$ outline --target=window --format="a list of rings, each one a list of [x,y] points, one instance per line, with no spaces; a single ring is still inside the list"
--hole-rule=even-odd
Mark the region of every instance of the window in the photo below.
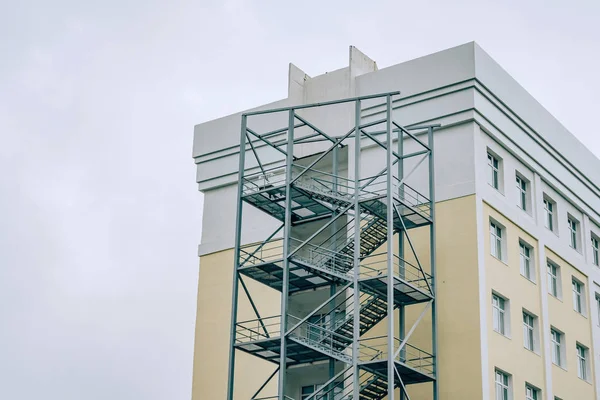
[[[579,222],[572,217],[570,216],[568,217],[568,221],[569,235],[570,245],[573,249],[578,250],[578,230]]]
[[[559,298],[560,290],[560,271],[559,267],[549,261],[547,265],[548,273],[548,290],[551,295],[555,297]]]
[[[493,317],[493,329],[497,332],[503,335],[507,335],[506,318],[506,300],[494,294],[492,295]]]
[[[306,400],[311,395],[318,389],[316,385],[312,385],[308,386],[303,386],[301,390],[301,400]]]
[[[525,392],[526,396],[526,400],[538,400],[539,397],[538,396],[539,390],[528,384],[526,384]]]
[[[518,205],[523,211],[528,211],[528,183],[525,179],[518,175],[516,175],[516,184],[518,192]]]
[[[600,248],[600,244],[599,240],[596,236],[592,235],[591,239],[592,249],[592,261],[594,265],[599,266],[600,266],[600,253],[599,255]]]
[[[503,228],[496,223],[491,221],[490,224],[490,244],[491,254],[498,259],[502,260],[503,252]]]
[[[550,199],[548,197],[544,196],[544,206],[545,218],[544,222],[546,228],[552,231],[555,231],[555,202],[554,202]]]
[[[488,152],[487,154],[489,171],[488,176],[488,183],[497,190],[499,190],[499,173],[500,163],[497,157]]]
[[[552,362],[559,366],[563,366],[563,338],[563,334],[555,329],[551,329],[551,340]]]
[[[575,279],[573,279],[572,282],[573,300],[573,304],[574,310],[583,315],[584,308],[583,289],[583,284]]]
[[[510,387],[509,384],[509,376],[505,373],[501,371],[497,370],[495,372],[495,376],[496,400],[509,400]]]
[[[577,353],[578,365],[577,369],[579,378],[584,380],[588,380],[587,361],[586,356],[587,358],[587,348],[579,344],[576,345]]]
[[[531,247],[524,243],[525,242],[520,242],[520,268],[521,274],[529,280],[533,280],[532,266],[531,259]]]
[[[529,350],[534,351],[534,317],[530,314],[524,311],[523,314],[523,333],[524,347]]]
[[[303,386],[301,390],[301,400],[305,400],[309,398],[313,394],[321,388],[322,388],[323,384],[316,385]],[[336,400],[341,398],[341,392],[343,388],[339,384],[339,382],[336,382],[337,386],[335,386],[332,394],[331,392],[323,398],[322,396],[322,400]],[[328,391],[326,390],[323,391],[316,396],[321,400],[321,393]]]
[[[598,321],[598,325],[600,325],[600,296],[597,292],[595,296],[597,312]]]

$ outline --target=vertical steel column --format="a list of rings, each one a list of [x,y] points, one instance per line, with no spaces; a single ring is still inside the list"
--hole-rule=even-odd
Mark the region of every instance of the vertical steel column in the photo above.
[[[434,357],[433,363],[435,376],[436,378],[433,382],[433,400],[439,400],[439,389],[437,379],[438,367],[437,340],[437,317],[436,308],[437,299],[436,295],[437,291],[436,272],[436,252],[435,223],[435,181],[434,158],[434,146],[433,127],[428,128],[429,162],[429,186],[430,208],[430,215],[432,222],[430,225],[430,273],[432,277],[434,299],[431,306],[432,318],[432,353]]]
[[[387,310],[388,326],[387,339],[388,361],[387,365],[388,385],[388,400],[394,400],[394,389],[395,385],[394,368],[394,307],[393,274],[394,270],[393,265],[393,211],[393,190],[392,186],[393,164],[392,157],[393,153],[392,134],[392,120],[391,97],[389,94],[386,98],[387,108],[387,119],[386,130],[387,146],[386,150],[387,176],[386,188],[387,190],[387,255]]]
[[[227,400],[233,400],[235,363],[235,339],[236,333],[239,281],[238,277],[239,259],[241,240],[242,211],[243,181],[245,165],[246,141],[247,115],[242,115],[240,142],[237,200],[236,225],[236,229],[234,249],[234,267],[233,276],[232,299],[231,324],[230,331],[230,341],[228,375]]]
[[[282,287],[280,333],[281,337],[280,348],[280,360],[278,390],[278,396],[279,400],[284,400],[285,392],[286,378],[287,340],[285,334],[287,331],[287,323],[289,288],[289,264],[291,221],[291,192],[292,168],[293,154],[294,126],[295,114],[294,109],[289,109],[288,139],[286,153],[286,187],[285,210],[284,232],[283,253],[283,276]]]
[[[397,151],[400,158],[398,161],[398,174],[397,178],[400,183],[402,181],[404,172],[403,166],[403,131],[398,128]],[[399,277],[403,279],[405,278],[404,261],[404,231],[401,229],[398,234],[398,238],[399,244],[398,248],[399,262]],[[405,305],[399,305],[399,339],[403,341],[406,329],[405,322],[406,321],[405,314]],[[398,186],[398,194],[402,199],[404,194],[403,189],[404,183]],[[401,389],[399,399],[404,400],[405,398],[405,393]],[[401,350],[400,356],[402,360],[404,354],[404,350]],[[402,206],[400,206],[398,210],[402,210]],[[399,218],[403,218],[400,215]]]
[[[337,192],[338,187],[337,183],[339,170],[338,165],[338,148],[337,146],[332,149],[332,175],[334,175],[332,188],[334,192]],[[336,214],[335,210],[332,214],[332,218],[334,218],[334,222],[332,224],[332,237],[334,238],[331,243],[335,243],[335,237],[337,230],[337,223]],[[335,373],[335,359],[329,359],[329,378],[330,380],[334,377]],[[335,318],[335,299],[330,307],[331,314],[330,319],[331,328],[336,323]],[[336,285],[332,284],[330,287],[330,297],[333,297],[336,293]],[[330,385],[333,389],[335,382]],[[336,251],[332,244],[332,251]]]
[[[360,205],[359,201],[360,185],[360,155],[361,151],[360,134],[361,106],[361,101],[356,99],[355,106],[355,139],[354,144],[355,148],[354,157],[354,181],[355,185],[354,202],[354,246],[353,279],[353,340],[352,344],[353,388],[353,400],[359,400],[360,388],[358,363],[359,357],[360,323],[360,293],[358,279],[359,281],[360,257]]]

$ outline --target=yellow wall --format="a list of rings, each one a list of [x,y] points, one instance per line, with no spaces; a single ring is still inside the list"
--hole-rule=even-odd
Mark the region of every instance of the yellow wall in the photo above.
[[[525,382],[543,390],[545,383],[542,325],[540,278],[546,278],[545,269],[539,270],[537,241],[510,221],[484,203],[484,239],[486,286],[486,295],[489,359],[488,369],[490,380],[490,394],[494,399],[495,387],[495,367],[512,375],[512,384],[514,399],[525,398]],[[510,316],[510,333],[507,337],[493,330],[492,291],[509,300]],[[491,217],[505,227],[506,259],[501,261],[491,255],[490,248],[489,223]],[[524,347],[522,312],[524,309],[537,317],[539,327],[536,333],[539,347],[533,352]],[[532,264],[535,268],[534,283],[520,274],[520,251],[519,240],[522,240],[532,247]]]
[[[546,377],[543,334],[544,324],[541,306],[542,299],[547,299],[548,303],[549,324],[565,333],[566,369],[552,364],[551,374],[553,395],[565,399],[594,399],[595,390],[593,383],[593,354],[590,318],[574,312],[571,282],[573,277],[588,286],[588,278],[549,249],[545,248],[545,259],[540,259],[538,243],[535,239],[494,209],[484,203],[484,242],[486,281],[488,341],[489,353],[490,394],[493,398],[495,387],[495,368],[499,368],[512,376],[512,388],[514,398],[524,398],[526,382],[542,390],[545,399],[545,383]],[[492,311],[492,291],[510,301],[510,333],[507,337],[493,330]],[[540,344],[539,348],[534,352],[527,350],[523,344],[522,312],[523,308],[538,317],[538,324],[537,338]],[[503,226],[506,244],[506,257],[502,262],[490,254],[489,224],[490,217]],[[540,284],[541,279],[547,280],[546,258],[552,261],[560,267],[562,297],[558,299],[543,291]],[[533,248],[532,265],[535,265],[535,282],[530,281],[520,274],[520,240],[524,241]],[[588,362],[590,365],[589,382],[578,379],[577,372],[576,341],[589,348]],[[582,295],[587,300],[587,289]],[[595,305],[587,304],[588,310]]]
[[[439,365],[438,376],[441,392],[440,400],[463,399],[477,399],[481,397],[481,361],[479,333],[480,326],[478,284],[476,216],[475,195],[436,204],[437,238],[438,352]],[[228,250],[200,257],[200,270],[193,385],[193,400],[224,399],[226,391],[233,260],[233,250]],[[275,368],[274,365],[238,351],[236,367],[236,398],[241,400],[249,398]],[[249,279],[245,279],[262,316],[279,315],[280,294]],[[409,342],[427,351],[431,351],[431,317],[428,313]],[[424,229],[410,233],[425,270],[429,271],[428,235]],[[409,386],[409,393],[412,400],[429,400],[431,396],[430,384]],[[255,318],[247,300],[240,287],[240,320]],[[407,331],[420,313],[424,305],[407,307]],[[374,336],[385,332],[388,321],[384,320],[367,335]],[[276,378],[264,393],[275,395]],[[410,250],[406,244],[406,258],[411,261]]]
[[[194,358],[192,400],[219,399],[226,399],[231,309],[231,298],[233,263],[233,250],[230,249],[200,257],[200,265]],[[273,364],[238,351],[236,355],[236,366],[235,399],[249,399],[260,386],[277,367]],[[263,285],[246,278],[245,281],[263,317],[280,315],[280,297],[278,293]],[[256,319],[248,300],[240,285],[239,294],[239,308],[238,321]],[[276,389],[276,376],[264,391],[273,394]]]
[[[478,283],[476,218],[475,195],[462,198],[436,203],[436,219],[437,261],[436,265],[438,332],[438,379],[440,390],[440,400],[467,399],[477,399],[481,397],[481,376],[480,327]],[[409,342],[430,351],[430,318],[428,314],[420,327]],[[411,235],[426,270],[429,270],[428,237],[422,230],[415,235]],[[409,387],[410,398],[414,400],[431,400],[431,390],[425,385],[414,385]],[[407,329],[420,313],[421,306],[407,308]],[[407,258],[410,260],[408,249],[405,245]]]
[[[590,399],[594,398],[593,375],[594,377],[591,325],[589,314],[590,307],[594,307],[594,304],[589,304],[587,293],[589,283],[586,276],[570,265],[549,249],[546,249],[546,257],[560,267],[562,296],[558,298],[548,294],[549,317],[551,325],[565,334],[566,366],[562,367],[552,364],[553,391],[555,395],[561,398]],[[577,375],[577,360],[576,345],[577,341],[589,349],[588,360],[590,366],[589,383],[579,379]],[[584,316],[574,310],[572,291],[572,277],[585,284],[583,296],[586,302],[587,311]]]

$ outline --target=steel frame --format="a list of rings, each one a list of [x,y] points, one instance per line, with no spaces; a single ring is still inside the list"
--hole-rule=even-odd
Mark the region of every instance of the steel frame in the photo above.
[[[292,399],[285,393],[288,366],[329,360],[329,372],[322,387],[307,399],[394,399],[396,389],[400,388],[400,399],[409,399],[406,385],[424,382],[432,382],[432,399],[438,400],[437,367],[437,326],[435,284],[435,198],[433,133],[439,124],[406,128],[393,120],[392,99],[399,91],[340,100],[244,113],[241,118],[239,170],[238,180],[227,398],[233,400],[235,376],[236,351],[244,351],[260,357],[268,351],[276,356],[265,358],[278,366],[250,399],[256,399],[271,379],[278,375],[278,395],[272,399]],[[339,136],[328,134],[296,112],[300,110],[354,103],[354,126],[346,133]],[[249,251],[242,249],[242,214],[245,202],[281,220],[281,226],[263,242]],[[325,282],[329,289],[329,298],[302,318],[289,315],[289,304],[296,293],[323,287],[322,283],[311,287],[310,280],[292,288],[291,272],[299,269]],[[278,332],[271,321],[275,317],[262,318],[242,275],[273,286],[282,292]],[[362,177],[361,155],[368,142],[385,151],[385,166],[374,176]],[[259,134],[247,124],[252,116],[287,113],[288,126]],[[428,311],[432,316],[430,354],[407,343]],[[410,237],[411,229],[421,227],[429,230],[429,273],[425,272],[419,254]],[[284,176],[283,181],[269,182],[267,162],[261,158],[259,144],[275,150],[285,157],[279,162],[270,161]],[[301,167],[294,153],[298,146],[319,142],[329,142],[310,164]],[[405,184],[413,173],[426,165],[428,198]],[[352,160],[354,167],[351,178],[339,176],[339,152],[344,146],[354,150]],[[240,282],[257,320],[238,322],[239,286]],[[292,237],[294,226],[316,221],[322,225],[305,239],[300,241]],[[387,323],[386,336],[362,340],[361,335],[385,319]],[[405,308],[424,303],[425,307],[407,332]],[[259,186],[256,173],[246,174],[246,152],[252,153],[265,184]],[[385,246],[385,268],[376,269],[368,263],[380,256],[374,250]],[[383,101],[365,108],[371,111],[368,121],[362,121],[363,103]],[[331,173],[316,169],[320,162],[331,158]],[[382,108],[383,119],[371,119],[373,108]],[[407,174],[404,170],[404,160],[417,160]],[[405,154],[405,143],[412,142],[418,149]],[[406,243],[417,265],[406,261]],[[364,342],[382,338],[385,345],[372,346]],[[326,232],[332,233],[325,241],[313,244]],[[276,249],[275,256],[262,254],[267,248]],[[313,218],[300,216],[300,211],[315,213]],[[295,135],[303,129],[310,129],[313,133]],[[309,322],[314,316],[321,316],[317,323]],[[336,374],[337,363],[346,365]],[[338,313],[343,314],[343,322],[336,321]],[[406,354],[410,351],[417,354],[416,359]],[[385,129],[367,131],[383,125]],[[246,326],[256,321],[256,328]],[[250,183],[257,187],[246,190]],[[394,249],[395,236],[399,245]]]

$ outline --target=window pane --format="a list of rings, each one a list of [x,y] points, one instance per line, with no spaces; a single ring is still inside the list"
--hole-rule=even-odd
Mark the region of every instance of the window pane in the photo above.
[[[587,366],[586,355],[587,351],[586,350],[583,346],[577,345],[578,369],[578,377],[582,379],[587,379]]]
[[[524,243],[520,243],[520,264],[521,274],[527,278],[532,279],[531,273],[530,252],[530,248],[526,245]]]
[[[560,335],[561,334],[554,330],[551,330],[552,352],[552,362],[557,365],[561,365],[560,350],[560,341],[561,343]]]
[[[505,308],[505,300],[493,294],[492,300],[493,306],[493,326],[494,330],[502,334],[505,334],[505,314],[504,316]]]
[[[582,286],[579,282],[575,281],[572,281],[573,289],[573,300],[574,308],[577,312],[582,313]]]
[[[548,271],[548,287],[549,293],[556,297],[558,297],[558,270],[556,266],[552,264],[548,263],[547,265]]]
[[[550,200],[546,199],[544,199],[545,220],[545,224],[546,226],[549,230],[553,230],[553,204]]]
[[[578,222],[571,218],[568,218],[568,224],[570,232],[570,244],[572,248],[577,249],[577,236]]]
[[[524,347],[530,350],[534,351],[534,317],[526,313],[523,313],[523,327],[524,343]]]
[[[497,258],[501,260],[502,252],[502,229],[494,223],[490,221],[490,250],[492,255]]]

